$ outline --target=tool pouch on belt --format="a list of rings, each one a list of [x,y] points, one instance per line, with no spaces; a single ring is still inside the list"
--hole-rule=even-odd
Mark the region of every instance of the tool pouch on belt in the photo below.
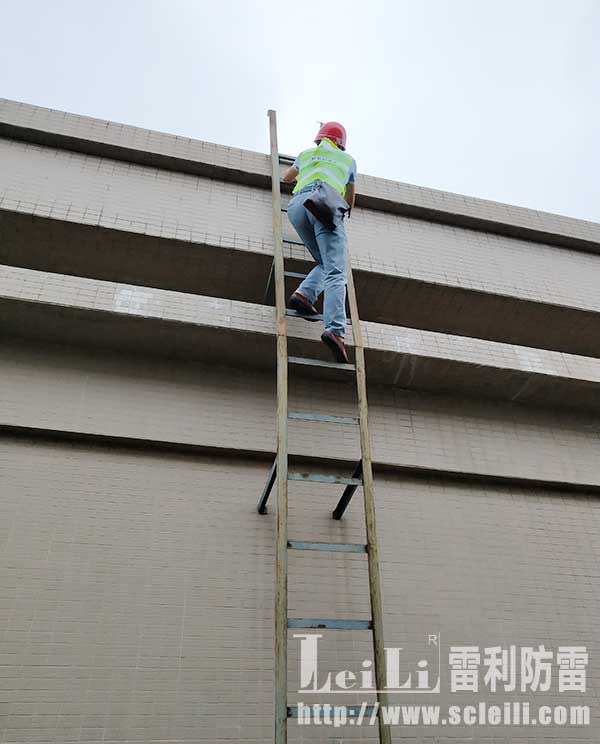
[[[307,199],[303,203],[305,208],[311,212],[322,225],[330,231],[334,231],[342,222],[345,214],[350,211],[349,205],[337,191],[328,184],[322,181],[317,183]]]

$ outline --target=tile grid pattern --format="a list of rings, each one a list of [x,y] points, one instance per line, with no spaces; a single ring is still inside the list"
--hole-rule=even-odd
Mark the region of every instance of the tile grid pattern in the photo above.
[[[6,343],[0,366],[0,424],[222,448],[273,454],[275,447],[275,396],[273,376],[270,372],[254,372],[250,377],[244,370],[180,361],[175,368],[169,360],[121,354],[95,354],[42,344]],[[534,409],[502,403],[396,390],[386,386],[369,386],[370,424],[375,462],[386,465],[418,467],[482,475],[600,485],[597,463],[600,449],[600,424],[597,416]],[[289,433],[291,454],[348,459],[359,458],[358,433],[355,426],[293,421]],[[290,411],[354,416],[356,412],[354,389],[339,382],[293,379],[290,387]]]
[[[191,456],[15,438],[0,433],[0,743],[5,744],[112,744],[269,743],[272,739],[273,514],[260,518],[253,509],[267,473],[264,464],[225,457]],[[568,492],[379,475],[376,484],[387,645],[403,646],[413,669],[429,632],[443,632],[445,654],[450,645],[586,645],[590,654],[587,694],[533,696],[533,704],[590,704],[593,718],[590,728],[476,729],[476,739],[487,744],[578,744],[598,738],[598,572],[600,524],[596,499]],[[183,361],[2,339],[0,359],[0,423],[272,452],[274,439],[274,378],[269,374]],[[134,232],[269,254],[269,204],[266,190],[0,139],[0,209]],[[375,455],[381,462],[576,483],[598,483],[599,417],[372,386],[370,400]],[[598,311],[597,256],[358,209],[350,225],[358,268]],[[4,267],[0,271],[0,298],[77,311],[108,311],[121,319],[152,318],[270,337],[274,332],[273,309],[247,303]],[[370,351],[392,365],[416,358],[457,361],[484,377],[492,369],[595,384],[600,380],[600,360],[371,323],[363,324]],[[262,176],[268,173],[267,156],[1,100],[0,121]],[[289,604],[293,613],[352,618],[367,614],[362,556],[291,555]],[[600,241],[600,225],[361,176],[363,195]],[[345,521],[329,519],[340,489],[325,492],[315,484],[291,483],[290,537],[331,542],[363,542],[362,500],[355,498]],[[297,424],[291,430],[290,451],[334,457],[359,451],[354,432],[347,427]],[[352,414],[350,389],[340,383],[297,381],[291,387],[291,404],[301,410]],[[372,651],[361,633],[331,633],[322,652],[322,670],[356,668]],[[291,727],[289,744],[377,742],[372,728]],[[473,739],[474,728],[409,728],[394,731],[395,742],[448,744]],[[441,705],[474,701],[448,695],[447,659],[443,659]],[[292,320],[291,336],[298,341],[314,339],[316,330]],[[298,648],[291,643],[290,689],[298,683]],[[483,691],[475,697],[498,704],[499,698]],[[304,255],[288,244],[289,256]]]
[[[268,176],[268,159],[266,155],[178,136],[44,108],[0,98],[0,122],[95,141],[118,145],[245,171]],[[384,179],[361,175],[360,193],[411,205],[424,206],[437,210],[482,218],[545,231],[559,235],[572,236],[600,243],[600,225],[590,222],[457,194],[450,193]]]
[[[9,140],[0,139],[0,158],[4,164],[0,176],[0,210],[123,231],[128,233],[269,255],[273,252],[270,230],[270,195],[264,189]],[[430,283],[599,312],[600,304],[596,279],[600,265],[600,256],[483,232],[438,224],[367,209],[356,209],[348,225],[355,268],[365,272],[401,277]],[[286,244],[287,257],[306,258],[303,248]],[[297,239],[288,225],[284,236]]]
[[[162,319],[218,328],[273,335],[275,331],[274,308],[240,301],[184,294],[180,292],[102,281],[0,265],[0,297],[95,311],[106,311],[123,315]],[[368,322],[363,322],[366,348],[399,356],[410,355],[450,360],[478,366],[517,370],[537,375],[600,382],[600,360],[582,356],[426,331]],[[290,319],[289,334],[300,339],[318,340],[319,329],[300,320]],[[350,332],[347,339],[352,343]]]

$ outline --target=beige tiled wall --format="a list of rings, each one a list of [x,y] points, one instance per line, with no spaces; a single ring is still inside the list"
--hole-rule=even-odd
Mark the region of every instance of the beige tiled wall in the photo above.
[[[268,190],[8,140],[0,138],[0,209],[151,235],[271,254],[271,198]],[[600,256],[552,246],[365,209],[356,209],[348,226],[355,268],[428,282],[590,310],[600,310],[596,277],[600,269]],[[295,248],[292,253],[301,257],[305,253]],[[293,236],[289,225],[285,235]]]
[[[258,516],[255,508],[275,445],[275,378],[269,371],[221,365],[217,357],[200,362],[124,348],[141,329],[158,343],[174,329],[211,329],[209,333],[264,348],[274,340],[273,308],[247,302],[37,271],[16,266],[0,266],[0,389],[0,591],[0,743],[168,744],[272,743],[274,515]],[[556,689],[526,699],[536,704],[589,704],[592,727],[397,729],[393,741],[415,744],[576,744],[597,740],[600,520],[598,508],[600,425],[597,413],[565,409],[576,388],[593,397],[600,377],[599,359],[365,322],[369,359],[401,368],[425,360],[418,374],[445,371],[444,363],[482,398],[460,396],[445,378],[434,393],[414,390],[369,386],[387,646],[402,646],[414,663],[431,633],[442,633],[442,695],[426,702],[474,703],[470,696],[448,696],[447,648],[456,645],[586,646],[590,654],[587,694],[558,695]],[[64,136],[95,143],[95,156],[0,137],[0,210],[135,233],[141,241],[153,235],[267,255],[272,253],[268,158],[264,155],[0,100],[0,132],[28,128],[30,138]],[[359,208],[349,224],[356,268],[437,284],[597,312],[599,255]],[[290,616],[364,619],[369,613],[364,555],[290,553]],[[363,176],[359,178],[362,197],[535,230],[599,244],[599,225]],[[290,539],[363,543],[364,521],[359,490],[341,523],[330,518],[340,487],[290,482]],[[360,457],[355,426],[290,422],[290,454],[352,460]],[[290,385],[290,410],[353,415],[356,409],[349,384],[296,378]],[[372,653],[369,633],[328,633],[322,661],[325,669],[347,669]],[[564,390],[561,410],[552,410],[549,396],[530,397],[545,408],[484,399],[486,385],[522,384],[523,375],[530,390]],[[290,724],[290,743],[378,741],[373,728],[301,728]],[[124,330],[118,350],[88,343],[106,316]],[[48,322],[79,331],[80,346],[50,344]],[[134,149],[153,165],[140,165],[97,155],[110,146]],[[289,321],[290,339],[309,346],[319,332],[298,319]],[[297,689],[298,645],[291,639],[289,688]],[[202,166],[202,176],[154,167],[185,162]],[[151,440],[157,447],[143,451],[124,446],[123,438]],[[175,454],[159,443],[198,446],[193,452]],[[55,442],[35,430],[74,435]],[[302,257],[301,248],[286,246],[288,256]],[[373,274],[367,298],[378,291]],[[229,181],[209,177],[227,170]],[[483,691],[476,699],[500,700]]]
[[[34,137],[48,133],[82,141],[131,149],[146,155],[155,154],[167,168],[180,161],[194,162],[209,168],[215,166],[240,173],[266,177],[269,173],[269,161],[267,155],[116,123],[44,108],[0,98],[0,125],[28,129]],[[514,206],[360,174],[358,192],[372,198],[431,209],[441,213],[471,217],[588,241],[596,244],[600,243],[600,227],[591,222]]]
[[[0,646],[2,742],[145,742],[269,743],[272,739],[272,615],[274,558],[273,515],[259,516],[253,509],[265,475],[262,465],[241,460],[146,453],[2,437],[0,444],[3,496],[0,502],[0,594],[3,629]],[[376,481],[387,645],[405,648],[407,664],[425,654],[428,633],[442,633],[441,694],[427,699],[442,704],[505,700],[503,693],[448,694],[448,646],[543,645],[555,651],[559,645],[586,645],[590,653],[588,694],[558,695],[556,681],[548,693],[509,696],[511,700],[526,697],[534,704],[592,704],[592,728],[507,729],[499,739],[495,728],[453,729],[435,728],[435,741],[442,744],[471,741],[579,744],[594,740],[598,719],[593,681],[598,674],[597,603],[598,515],[594,500],[571,494],[378,477]],[[290,616],[363,617],[368,610],[363,556],[292,553],[290,565]],[[361,542],[363,533],[360,499],[355,498],[344,521],[335,523],[328,514],[336,495],[326,496],[316,484],[291,484],[290,536],[294,539]],[[372,655],[367,632],[324,633],[323,668],[360,668],[360,661]],[[290,723],[290,742],[377,741],[373,729],[302,729]],[[429,743],[432,729],[395,730],[393,742]],[[298,689],[297,641],[290,640],[290,689]],[[415,696],[400,696],[396,702],[423,702]]]
[[[59,305],[72,310],[85,310],[114,313],[123,318],[138,316],[218,329],[273,336],[275,332],[275,310],[269,306],[233,300],[195,295],[179,292],[69,276],[0,265],[0,298],[51,305]],[[596,384],[600,379],[600,361],[593,358],[472,338],[369,322],[363,322],[365,348],[386,354],[393,363],[401,366],[403,355],[439,359],[484,368],[507,369],[538,375],[585,381]],[[288,320],[289,336],[304,340],[317,341],[321,332],[316,324],[308,324],[300,319],[293,318]],[[348,329],[346,340],[353,344],[352,331]]]
[[[34,351],[28,346],[6,343],[0,366],[0,424],[250,451],[273,453],[275,447],[276,401],[273,374],[214,366],[117,354],[81,352],[64,347],[40,346]],[[524,406],[416,393],[371,385],[369,397],[371,431],[376,463],[593,485],[600,485],[600,423],[597,417],[532,409]],[[299,455],[324,456],[339,459],[358,459],[359,452],[356,426],[290,421],[290,453]],[[293,378],[290,384],[290,411],[356,416],[355,391],[347,384]]]

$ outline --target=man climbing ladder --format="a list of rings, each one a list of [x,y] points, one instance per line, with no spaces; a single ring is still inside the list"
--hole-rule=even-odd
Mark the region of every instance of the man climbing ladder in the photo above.
[[[332,362],[289,355],[286,317],[297,313],[285,307],[285,278],[291,274],[285,271],[281,220],[280,161],[277,142],[276,112],[271,109],[269,115],[274,257],[268,286],[274,282],[277,349],[277,446],[276,455],[257,506],[258,514],[268,514],[267,503],[272,489],[276,490],[276,552],[274,632],[275,648],[274,673],[275,708],[274,744],[287,744],[287,721],[299,712],[288,700],[288,633],[290,629],[305,628],[319,629],[370,630],[372,634],[377,706],[365,705],[365,715],[378,715],[380,744],[391,744],[391,728],[383,719],[382,710],[387,704],[383,620],[370,437],[369,433],[365,353],[351,264],[338,265],[338,273],[347,278],[349,308],[353,331],[355,364]],[[326,553],[361,553],[366,558],[371,611],[370,618],[351,619],[290,617],[288,613],[288,553],[292,550],[308,550]],[[288,482],[299,480],[321,484],[342,484],[346,486],[331,516],[336,520],[342,519],[355,491],[362,486],[363,496],[366,544],[357,544],[288,540]],[[310,458],[318,472],[295,472],[289,469],[288,442],[288,420],[308,420],[317,425],[334,421],[346,425],[358,425],[361,457],[351,477],[319,473],[319,458]],[[358,414],[356,418],[338,417],[328,413],[320,415],[289,411],[288,398],[288,370],[304,367],[336,369],[340,375],[355,372]],[[299,211],[307,210],[333,233],[353,200],[353,195],[344,190],[351,201],[344,201],[339,190],[335,190],[321,177],[311,193],[300,196]],[[331,158],[318,161],[323,175],[348,184],[350,164],[345,176],[343,168],[329,168]],[[325,260],[327,242],[317,242],[317,226],[314,240],[319,249],[317,264],[323,264],[321,277],[315,291],[327,290]],[[300,162],[295,175],[293,169],[287,177],[300,177],[298,192],[302,189],[303,168]],[[303,312],[307,318],[315,313]]]
[[[321,337],[323,342],[330,348],[337,362],[349,362],[344,343],[346,320],[345,306],[347,247],[344,219],[354,205],[355,196],[356,162],[346,151],[346,130],[338,122],[329,122],[322,125],[315,139],[316,146],[302,152],[283,175],[283,181],[290,183],[297,180],[288,209],[288,218],[317,264],[287,301],[289,306],[309,320],[319,312],[313,305],[324,290],[323,318],[325,329]]]

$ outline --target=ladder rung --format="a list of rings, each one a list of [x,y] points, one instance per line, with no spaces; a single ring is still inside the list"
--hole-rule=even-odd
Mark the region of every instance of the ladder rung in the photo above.
[[[357,478],[353,478],[335,475],[326,475],[314,473],[309,473],[292,472],[288,473],[288,480],[301,481],[306,481],[324,483],[341,484],[346,485],[357,486],[362,485],[362,479]]]
[[[353,371],[356,369],[355,364],[350,364],[334,362],[330,362],[316,359],[300,357],[290,356],[287,361],[292,364],[320,367]]]
[[[326,629],[355,630],[367,630],[372,628],[372,624],[371,620],[346,620],[324,619],[292,619],[288,618],[287,624],[289,628],[303,628]]]
[[[303,314],[291,309],[286,309],[286,315],[290,317],[295,317],[310,321],[323,321],[323,314],[307,315]],[[352,322],[350,318],[346,318],[346,324],[351,324]],[[305,276],[300,274],[298,276],[300,277]]]
[[[368,553],[367,545],[357,544],[324,543],[322,542],[310,542],[288,541],[288,548],[290,549],[316,551],[331,552],[356,553]]]
[[[307,274],[296,272],[289,271],[285,271],[284,274],[286,278],[291,278],[302,279],[306,278]]]
[[[286,316],[291,317],[295,317],[300,318],[314,322],[323,320],[322,314],[309,315],[303,314],[291,309],[286,309]]]
[[[363,721],[365,718],[368,722],[373,715],[379,711],[378,706],[370,705],[364,706],[360,704],[356,704],[354,705],[348,705],[346,708],[347,714],[352,717],[364,716]],[[287,717],[293,719],[298,718],[298,714],[299,710],[298,705],[287,705]],[[309,713],[311,710],[311,704],[305,704],[305,709],[308,708]],[[355,718],[351,718],[352,722]]]
[[[304,243],[301,241],[284,237],[282,237],[282,241],[289,244],[303,246],[304,248]]]
[[[348,424],[358,424],[359,420],[357,417],[342,417],[330,415],[307,413],[288,412],[288,418],[293,419],[331,423]]]

